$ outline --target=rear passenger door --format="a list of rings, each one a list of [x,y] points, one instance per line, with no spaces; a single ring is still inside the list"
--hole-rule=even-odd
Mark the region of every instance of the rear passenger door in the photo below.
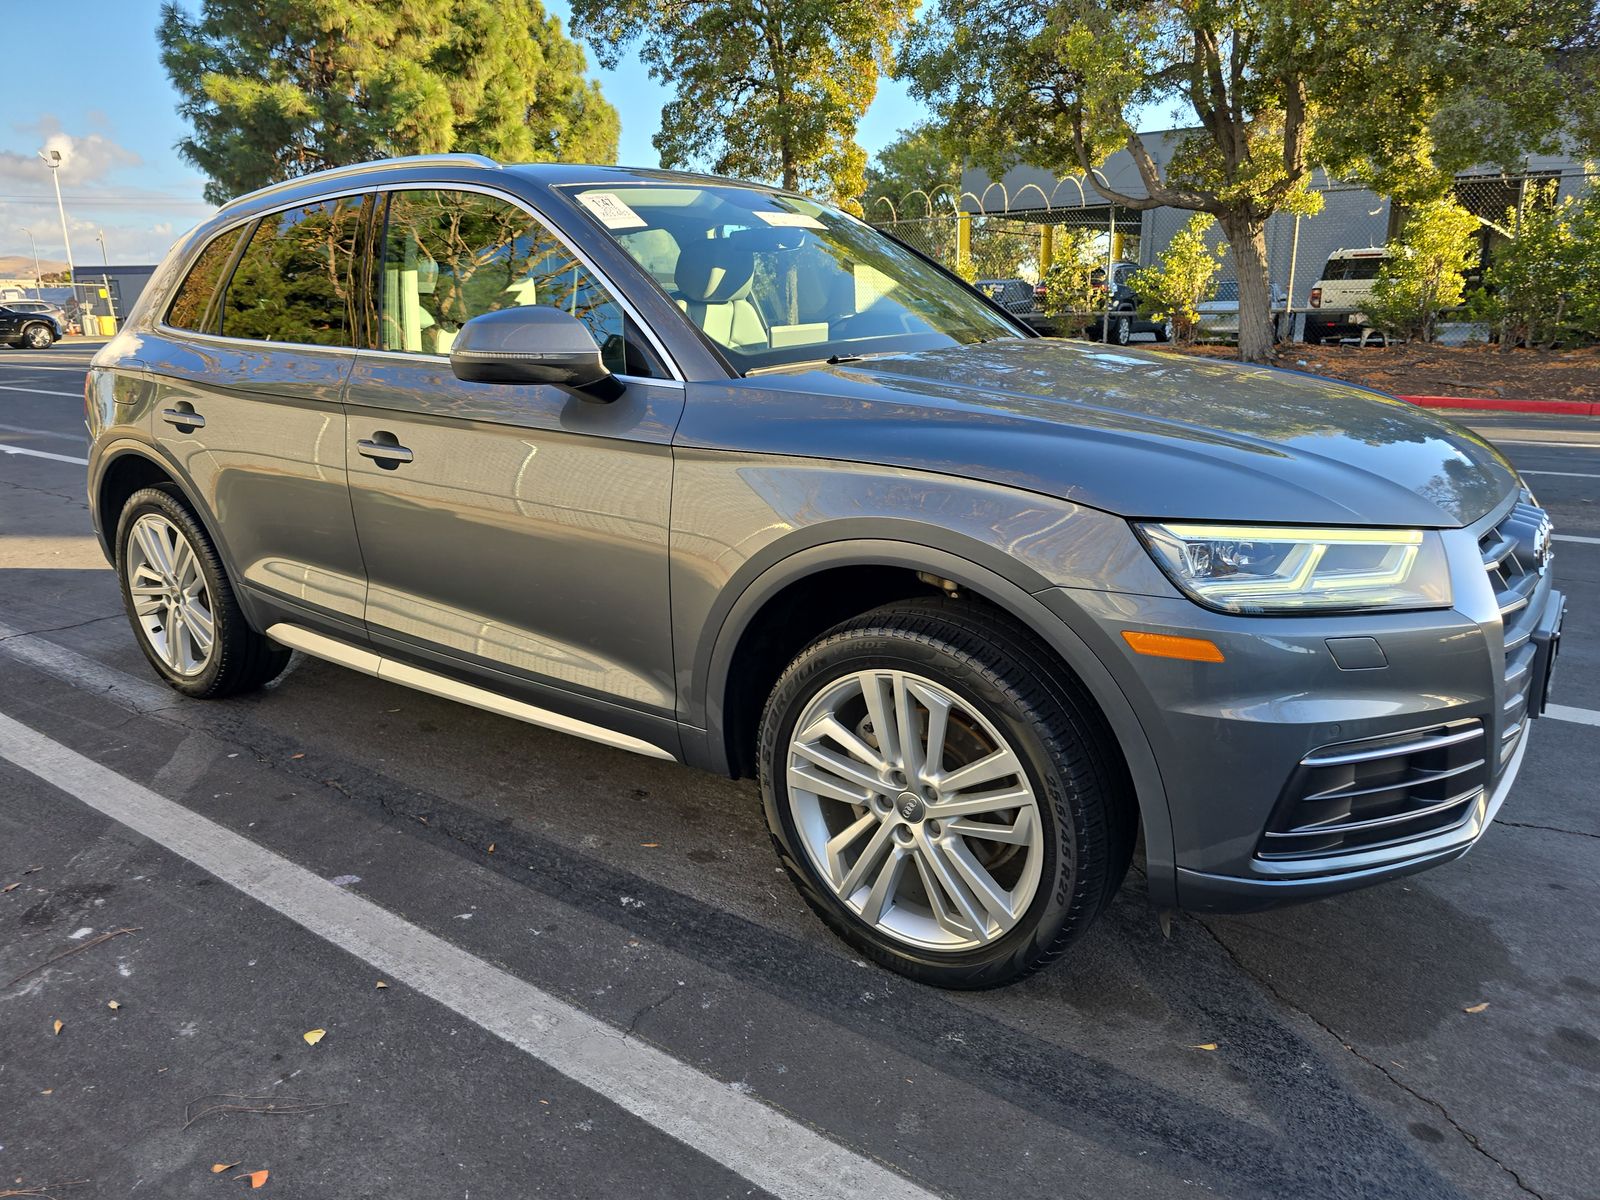
[[[359,284],[362,229],[371,198],[357,195],[297,205],[218,237],[204,249],[176,294],[157,343],[141,351],[159,382],[153,433],[215,518],[238,579],[272,606],[275,619],[303,620],[346,636],[361,636],[365,583],[350,505],[345,463],[345,419],[340,394],[351,371],[362,290]]]
[[[379,300],[373,345],[359,357],[346,394],[351,495],[369,584],[366,618],[374,642],[533,701],[665,744],[675,701],[668,600],[667,535],[672,483],[671,437],[682,409],[683,392],[615,298],[583,262],[527,209],[508,197],[446,187],[392,191],[375,246]],[[604,404],[555,386],[470,384],[454,377],[446,356],[463,323],[485,311],[534,304],[557,306],[587,323],[612,370],[627,379],[622,396]]]

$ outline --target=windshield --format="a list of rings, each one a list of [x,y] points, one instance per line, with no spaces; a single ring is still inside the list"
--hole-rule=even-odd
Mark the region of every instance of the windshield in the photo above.
[[[581,188],[575,197],[741,371],[805,361],[965,344],[1021,336],[1021,331],[956,280],[856,219],[812,201],[751,188],[650,183]]]

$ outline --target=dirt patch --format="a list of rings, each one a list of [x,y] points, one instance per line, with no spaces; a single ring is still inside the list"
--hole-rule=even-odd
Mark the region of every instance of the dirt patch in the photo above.
[[[1295,345],[1280,354],[1275,365],[1333,377],[1399,395],[1453,396],[1517,400],[1574,400],[1600,404],[1600,346],[1560,352],[1516,349],[1506,353],[1489,346],[1442,347],[1423,345],[1376,347]],[[1213,344],[1186,348],[1159,346],[1152,348],[1209,357],[1235,358],[1234,347]]]

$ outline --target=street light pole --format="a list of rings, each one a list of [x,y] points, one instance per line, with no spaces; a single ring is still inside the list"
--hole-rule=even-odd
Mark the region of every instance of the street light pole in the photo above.
[[[61,153],[57,150],[41,151],[37,155],[51,170],[67,261],[69,282],[75,274],[67,222],[59,184],[59,168],[61,164]]]
[[[109,263],[103,229],[97,229],[96,239],[101,247],[104,272],[102,278],[105,289],[108,308],[108,314],[112,321],[116,320],[116,315],[113,296],[109,280]]]
[[[18,227],[19,231],[23,232],[29,237],[32,248],[32,253],[35,269],[36,290],[42,290],[42,278],[38,255],[36,239],[31,230],[24,227]]]

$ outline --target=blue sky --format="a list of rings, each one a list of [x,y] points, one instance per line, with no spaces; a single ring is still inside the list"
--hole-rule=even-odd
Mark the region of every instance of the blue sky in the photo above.
[[[44,145],[63,150],[62,184],[75,263],[100,262],[96,233],[102,231],[113,263],[157,261],[173,240],[211,210],[200,198],[204,178],[180,161],[173,147],[189,130],[175,110],[176,98],[159,60],[155,35],[159,0],[71,0],[66,4],[5,4],[6,77],[4,115],[0,120],[0,256],[32,254],[27,229],[33,233],[41,259],[64,261],[61,234],[48,169],[33,156]],[[599,70],[591,53],[590,68],[621,115],[620,162],[654,165],[658,157],[651,143],[667,93],[637,65],[621,64],[616,72]],[[903,84],[885,80],[858,136],[871,154],[920,117]],[[568,22],[569,0],[546,0],[547,9]]]

